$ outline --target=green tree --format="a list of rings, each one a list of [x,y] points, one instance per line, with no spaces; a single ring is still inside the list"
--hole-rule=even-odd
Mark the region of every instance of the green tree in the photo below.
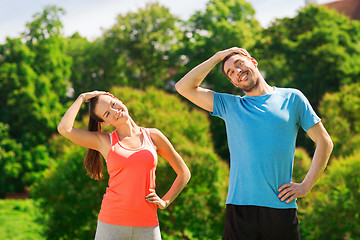
[[[148,3],[144,9],[140,8],[135,12],[130,12],[125,15],[118,15],[116,24],[108,30],[104,32],[103,43],[105,50],[105,58],[102,65],[103,69],[104,78],[112,81],[113,84],[122,85],[126,85],[142,89],[144,89],[148,86],[164,87],[166,83],[173,76],[172,70],[178,63],[178,57],[173,53],[178,47],[182,34],[178,26],[179,19],[172,15],[166,7],[162,6],[158,3]]]
[[[55,6],[47,6],[42,12],[36,13],[33,17],[33,21],[27,23],[27,31],[23,33],[23,37],[26,41],[26,43],[35,55],[34,61],[32,63],[31,68],[41,77],[46,77],[50,82],[50,89],[56,92],[62,103],[68,100],[67,93],[69,86],[70,88],[71,63],[72,65],[71,58],[65,54],[65,41],[62,34],[62,30],[63,26],[60,20],[60,16],[66,12],[64,10]]]
[[[264,36],[262,40],[258,42],[257,47],[259,55],[260,68],[265,71],[267,81],[276,85],[289,87],[295,87],[302,90],[316,109],[325,92],[331,92],[338,91],[341,85],[350,83],[357,82],[360,76],[360,22],[351,20],[345,16],[321,6],[311,5],[300,10],[297,16],[293,18],[285,18],[277,20],[268,28],[264,30]]]
[[[176,97],[151,87],[145,92],[128,88],[114,88],[110,91],[125,103],[129,110],[130,114],[138,125],[148,127],[156,127],[168,137],[187,164],[193,174],[189,183],[175,201],[164,211],[158,211],[162,232],[164,239],[219,239],[222,234],[224,216],[226,189],[228,178],[228,166],[221,161],[212,148],[211,136],[207,117],[202,113],[196,110],[192,110]],[[101,199],[106,187],[106,179],[99,182],[94,181],[87,177],[81,163],[85,153],[85,149],[79,147],[62,138],[56,137],[51,141],[51,156],[57,159],[57,164],[44,173],[44,178],[32,187],[32,195],[39,201],[44,214],[44,219],[47,229],[47,239],[88,239],[94,236],[97,215],[100,207]],[[157,170],[157,192],[162,196],[169,188],[175,174],[166,160],[160,157]],[[85,128],[86,117],[83,124],[77,124]]]
[[[345,156],[351,154],[360,147],[360,83],[354,83],[349,85],[345,85],[341,87],[339,92],[325,94],[322,100],[319,108],[320,112],[323,116],[323,122],[332,138],[334,145],[333,156]]]
[[[0,97],[0,103],[2,107],[0,111],[0,121],[9,124],[9,128],[10,136],[22,143],[25,149],[29,149],[34,145],[46,143],[47,138],[54,132],[61,115],[65,111],[59,101],[63,102],[67,99],[66,95],[70,73],[70,66],[71,62],[69,58],[63,54],[63,49],[64,41],[59,32],[54,30],[60,27],[58,22],[50,19],[55,18],[57,13],[56,7],[47,7],[42,14],[35,14],[33,22],[28,23],[28,34],[24,35],[25,42],[19,38],[13,39],[7,38],[6,43],[0,46],[0,88],[2,93]],[[41,128],[34,127],[41,126]]]
[[[0,122],[0,173],[1,171],[0,178],[0,198],[3,198],[5,195],[5,193],[18,191],[19,190],[23,190],[21,182],[21,175],[19,175],[23,172],[22,159],[22,146],[15,141],[15,140],[10,138],[8,134],[8,125],[4,124],[5,123]]]
[[[360,204],[360,179],[359,175],[360,169],[360,154],[357,150],[353,155],[344,158],[334,159],[326,172],[324,177],[320,179],[314,192],[315,197],[311,205],[306,211],[300,223],[302,238],[309,240],[327,240],[350,239],[358,240],[360,235],[360,216],[359,212]]]
[[[56,130],[56,126],[65,110],[60,102],[64,102],[68,99],[66,95],[69,84],[68,79],[70,75],[70,59],[62,53],[64,41],[60,32],[61,24],[58,20],[58,9],[54,7],[47,7],[43,12],[35,14],[33,21],[27,24],[28,28],[27,33],[22,34],[22,38],[7,38],[6,43],[0,46],[0,89],[1,93],[0,98],[0,122],[5,123],[7,136],[4,140],[3,159],[3,165],[6,177],[4,181],[8,181],[7,186],[1,189],[2,195],[6,192],[19,191],[24,191],[24,187],[29,185],[41,176],[41,172],[50,164],[51,160],[46,146],[47,140]]]
[[[56,91],[51,90],[51,83],[47,77],[43,75],[38,75],[31,66],[35,57],[34,53],[19,39],[7,39],[7,43],[0,46],[0,54],[2,57],[0,63],[0,88],[2,92],[0,99],[2,107],[0,110],[0,121],[9,124],[9,128],[10,136],[23,144],[26,150],[37,144],[44,144],[49,136],[53,133],[57,123],[60,119],[60,115],[64,110],[59,102],[59,98]],[[41,128],[34,127],[41,126]]]
[[[65,53],[72,58],[73,63],[71,70],[72,74],[70,80],[74,91],[73,96],[77,96],[83,92],[90,91],[94,89],[99,89],[108,91],[111,85],[115,83],[115,82],[120,85],[126,85],[127,81],[127,76],[123,73],[126,67],[125,56],[117,54],[116,59],[114,59],[114,53],[111,48],[108,48],[105,44],[102,38],[96,39],[95,41],[91,42],[76,33],[74,35],[66,39],[65,49]]]

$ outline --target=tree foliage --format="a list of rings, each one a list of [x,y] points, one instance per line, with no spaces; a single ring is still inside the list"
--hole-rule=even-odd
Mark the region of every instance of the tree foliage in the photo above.
[[[301,222],[302,230],[302,238],[312,240],[327,240],[350,239],[359,239],[360,233],[360,215],[358,210],[360,207],[360,180],[359,176],[360,168],[360,154],[357,150],[353,155],[343,158],[335,159],[327,171],[325,175],[319,182],[315,193],[316,197],[310,207],[306,211]]]
[[[68,83],[67,81],[70,75],[70,58],[63,53],[63,41],[62,37],[48,31],[58,26],[47,26],[51,23],[42,22],[43,19],[48,19],[50,12],[46,8],[41,16],[41,21],[37,19],[27,25],[30,26],[30,34],[28,34],[26,43],[20,38],[12,39],[8,38],[6,43],[0,46],[0,77],[2,80],[0,83],[0,88],[2,92],[0,99],[1,108],[0,113],[0,121],[9,124],[9,128],[10,136],[23,144],[25,149],[29,149],[34,145],[46,143],[47,139],[53,132],[64,110],[64,106],[59,102],[66,99],[66,95]],[[44,31],[43,35],[37,35]],[[41,128],[34,127],[41,126]]]
[[[5,193],[19,191],[23,190],[21,187],[22,185],[20,180],[21,176],[20,174],[23,172],[23,167],[21,162],[22,150],[22,146],[15,141],[15,140],[10,138],[8,134],[8,125],[0,122],[0,173],[1,171],[0,178],[0,197],[4,197]]]
[[[360,83],[354,83],[349,85],[345,85],[341,87],[339,92],[325,94],[321,102],[319,110],[323,116],[323,121],[332,139],[334,145],[333,156],[345,156],[351,154],[360,147]]]
[[[0,45],[0,87],[1,91],[0,100],[0,118],[2,135],[1,142],[1,168],[2,172],[1,183],[2,187],[0,194],[3,198],[5,192],[22,192],[26,186],[30,185],[40,177],[43,170],[48,167],[51,161],[46,145],[48,139],[54,132],[61,116],[66,111],[62,103],[67,99],[66,95],[69,84],[70,68],[71,60],[63,53],[63,40],[58,30],[62,26],[57,19],[57,7],[47,7],[43,13],[35,14],[33,22],[28,23],[28,34],[22,38],[7,39],[5,44]]]
[[[72,69],[73,74],[71,78],[76,94],[93,89],[109,90],[112,85],[122,85],[130,86],[135,88],[144,89],[149,86],[153,86],[164,88],[177,71],[176,68],[180,63],[179,58],[176,53],[182,38],[182,33],[178,27],[179,19],[169,13],[169,9],[157,3],[148,3],[144,8],[140,8],[135,12],[129,12],[123,15],[118,15],[116,22],[111,28],[105,30],[102,37],[98,38],[93,42],[88,41],[77,34],[68,39],[67,52],[75,60]]]
[[[268,28],[263,31],[264,38],[258,42],[260,68],[265,71],[267,81],[275,85],[295,87],[302,90],[316,109],[325,92],[331,92],[338,91],[340,86],[347,83],[356,82],[360,75],[360,22],[351,20],[333,10],[320,6],[311,5],[304,8],[293,18],[286,18],[280,19],[275,22]]]

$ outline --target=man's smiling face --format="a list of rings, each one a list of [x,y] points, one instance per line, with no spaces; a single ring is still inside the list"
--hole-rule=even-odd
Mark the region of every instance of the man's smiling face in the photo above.
[[[253,61],[250,57],[240,54],[235,54],[225,61],[224,66],[224,72],[233,84],[241,89],[246,92],[250,92],[252,89],[258,85],[258,75],[257,77],[258,72],[255,63],[254,65],[255,58]]]

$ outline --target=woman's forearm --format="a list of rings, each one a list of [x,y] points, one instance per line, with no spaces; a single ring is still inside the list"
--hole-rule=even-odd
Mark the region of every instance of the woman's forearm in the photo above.
[[[59,123],[57,128],[59,133],[62,134],[66,132],[70,132],[72,129],[73,128],[76,117],[84,101],[84,96],[81,94],[69,108],[66,112],[63,117]]]
[[[188,169],[178,174],[171,187],[169,190],[162,198],[166,203],[166,207],[178,196],[190,179],[191,175],[189,170]]]

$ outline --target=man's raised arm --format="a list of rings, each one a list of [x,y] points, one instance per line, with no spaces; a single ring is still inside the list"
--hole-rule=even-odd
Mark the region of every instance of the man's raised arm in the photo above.
[[[243,49],[235,47],[218,52],[208,59],[194,68],[189,72],[181,79],[176,83],[175,87],[179,94],[180,94],[198,106],[208,111],[213,111],[213,103],[214,95],[211,90],[200,87],[200,85],[205,78],[214,66],[223,60],[229,53],[236,52],[243,53]]]

